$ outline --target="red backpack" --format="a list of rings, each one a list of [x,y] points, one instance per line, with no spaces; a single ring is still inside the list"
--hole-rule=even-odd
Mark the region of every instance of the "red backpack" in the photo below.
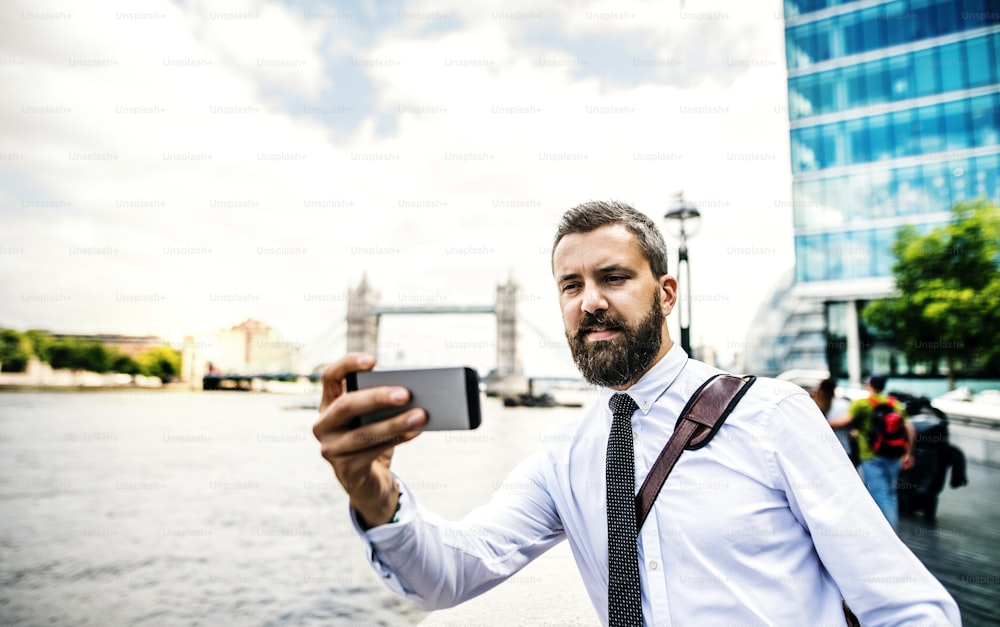
[[[893,397],[888,397],[888,401],[881,401],[874,397],[870,397],[869,401],[872,406],[872,418],[868,436],[868,441],[871,449],[876,456],[897,459],[905,456],[909,449],[909,442],[902,415],[897,408]]]

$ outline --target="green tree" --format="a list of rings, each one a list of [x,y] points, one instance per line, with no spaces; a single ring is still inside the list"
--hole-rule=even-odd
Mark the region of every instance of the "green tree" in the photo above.
[[[110,357],[110,371],[126,374],[133,375],[141,373],[141,368],[138,362],[128,355],[117,351],[112,351]]]
[[[33,353],[40,361],[48,363],[50,360],[48,349],[55,340],[49,334],[44,331],[36,330],[27,330],[24,334],[31,343]]]
[[[172,348],[166,346],[150,348],[138,356],[138,362],[141,373],[150,376],[156,376],[162,379],[165,384],[181,373],[181,356],[179,352]]]
[[[10,329],[2,329],[0,333],[0,372],[25,372],[28,361],[32,354],[32,346],[30,340],[18,331]]]
[[[52,367],[57,369],[64,368],[104,373],[111,370],[111,353],[101,342],[72,338],[53,339],[47,348],[48,360]]]
[[[862,317],[866,324],[888,335],[911,362],[936,364],[941,361],[946,365],[950,389],[954,389],[956,375],[960,372],[981,370],[1000,360],[1000,209],[985,200],[955,204],[951,222],[922,235],[912,226],[904,226],[898,232],[893,247],[896,262],[893,267],[897,296],[873,301],[863,310]]]

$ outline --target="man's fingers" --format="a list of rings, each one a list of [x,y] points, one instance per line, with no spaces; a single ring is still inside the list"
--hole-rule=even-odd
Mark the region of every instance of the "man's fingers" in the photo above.
[[[321,410],[320,420],[315,425],[313,431],[317,439],[322,439],[323,434],[330,432],[344,429],[357,417],[380,410],[404,406],[410,399],[409,391],[405,388],[397,386],[381,386],[343,394],[335,399],[328,406]]]
[[[393,432],[368,431],[365,427],[352,431],[328,436],[322,441],[321,451],[324,458],[333,465],[338,474],[344,473],[349,476],[359,472],[366,474],[376,459],[387,451],[420,435],[421,431]]]
[[[323,388],[320,406],[320,412],[324,410],[338,397],[344,393],[344,381],[348,373],[352,372],[369,370],[375,366],[375,360],[373,356],[363,353],[350,353],[325,368],[322,376]]]
[[[314,429],[314,433],[323,446],[323,456],[329,460],[333,457],[395,445],[413,438],[405,438],[408,433],[417,431],[426,423],[426,413],[420,408],[409,410],[389,419],[351,429],[335,428],[323,429],[318,423]]]

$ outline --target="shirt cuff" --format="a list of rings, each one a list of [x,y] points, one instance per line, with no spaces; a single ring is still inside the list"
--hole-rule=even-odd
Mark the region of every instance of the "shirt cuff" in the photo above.
[[[397,521],[376,526],[366,530],[362,528],[358,521],[357,512],[348,506],[350,519],[356,531],[365,543],[365,553],[371,567],[389,588],[402,596],[409,597],[409,592],[402,583],[396,571],[388,564],[382,561],[379,554],[378,544],[391,547],[395,544],[405,541],[405,537],[412,527],[411,523],[416,517],[416,502],[411,496],[409,490],[399,478],[394,475],[400,490],[399,502],[400,506],[397,515]]]

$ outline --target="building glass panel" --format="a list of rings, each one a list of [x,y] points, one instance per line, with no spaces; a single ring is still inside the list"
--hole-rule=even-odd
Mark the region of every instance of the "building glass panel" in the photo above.
[[[924,154],[932,153],[942,151],[945,145],[942,126],[942,116],[938,114],[937,107],[924,107],[917,110],[919,126],[920,152]]]
[[[811,115],[813,114],[813,108],[812,104],[813,96],[812,92],[816,79],[814,75],[803,77],[801,80],[789,83],[788,95],[788,103],[789,115],[792,120]]]
[[[927,211],[932,213],[936,212],[947,211],[951,203],[951,196],[948,184],[949,176],[946,163],[936,162],[922,165],[922,173],[928,198]]]
[[[970,147],[972,142],[970,118],[969,101],[956,101],[943,104],[946,150],[957,150]]]
[[[828,279],[828,272],[826,266],[828,256],[825,249],[825,243],[826,233],[817,235],[800,235],[795,238],[796,259],[802,261],[796,264],[796,280],[803,282],[822,280]]]
[[[918,128],[918,123],[912,110],[904,110],[892,113],[894,145],[894,157],[903,157],[915,153],[919,139]]]
[[[941,91],[946,92],[965,88],[968,82],[966,78],[966,63],[963,57],[963,47],[962,42],[955,42],[941,47],[940,51],[939,64],[941,79]]]
[[[937,32],[936,22],[934,14],[934,4],[933,0],[912,0],[910,4],[911,11],[914,15],[915,36],[914,39],[917,40],[935,36]]]
[[[844,202],[845,223],[851,223],[864,217],[864,208],[867,202],[869,183],[869,176],[867,172],[863,172],[853,174],[847,178],[846,183]]]
[[[813,170],[820,168],[820,158],[819,129],[815,126],[792,131],[791,148],[791,154],[796,173]]]
[[[993,57],[991,48],[988,44],[988,37],[978,37],[965,42],[969,87],[980,87],[997,81],[996,70],[997,60]]]
[[[830,276],[842,276],[846,274],[845,269],[845,263],[850,261],[845,253],[848,248],[847,239],[848,233],[842,232],[831,232],[828,237],[826,269]]]
[[[841,232],[842,246],[838,253],[842,255],[844,271],[835,276],[850,279],[868,277],[869,260],[871,253],[870,246],[864,237],[859,237],[860,233],[856,231]]]
[[[817,75],[818,79],[815,95],[815,103],[818,113],[827,113],[834,110],[835,98],[836,76],[839,71],[828,71]]]
[[[865,10],[860,14],[862,24],[864,47],[864,51],[869,51],[885,47],[886,43],[886,24],[884,8],[877,6]]]
[[[969,28],[969,22],[960,19],[959,12],[959,4],[951,0],[938,0],[934,8],[936,24],[939,34],[947,34],[959,31],[962,27]]]
[[[939,92],[940,86],[938,60],[937,50],[932,48],[918,51],[914,54],[915,86],[915,96],[926,96]]]
[[[869,119],[869,138],[871,157],[875,161],[888,159],[892,157],[894,148],[890,115],[878,115]]]
[[[911,55],[908,54],[904,55],[898,55],[889,59],[888,66],[890,87],[890,98],[894,100],[903,100],[911,97],[914,92],[914,66]]]
[[[889,64],[884,60],[875,60],[865,64],[866,73],[865,82],[866,86],[865,95],[865,104],[873,104],[887,102],[889,93],[887,69]]]
[[[975,187],[977,196],[981,196],[990,199],[995,203],[1000,204],[1000,155],[994,154],[977,158],[976,179]]]
[[[868,180],[867,203],[865,209],[866,215],[877,218],[895,217],[896,211],[890,191],[895,177],[893,171],[888,169],[873,169],[868,174]]]
[[[997,129],[994,123],[993,110],[996,96],[987,95],[971,99],[970,105],[972,140],[974,146],[984,146],[996,142]]]
[[[866,105],[869,101],[866,95],[866,77],[862,71],[862,67],[853,66],[841,69],[837,82],[841,88],[838,92],[843,93],[843,98],[836,98],[834,111],[837,111]]]
[[[951,194],[951,204],[969,199],[968,189],[969,185],[970,165],[969,161],[965,160],[957,160],[948,162],[948,172],[950,175],[950,183],[949,187]]]
[[[816,215],[822,202],[822,193],[823,179],[800,181],[794,184],[793,189],[796,199],[793,203],[794,226],[799,227],[806,227],[816,224],[820,218]]]
[[[843,45],[843,53],[845,56],[864,52],[866,49],[864,39],[864,27],[859,13],[850,13],[843,15],[837,22],[842,37]]]
[[[841,122],[834,125],[827,125],[827,127],[820,127],[820,134],[823,145],[823,167],[826,168],[844,165],[848,163],[845,128],[845,123]],[[828,129],[835,129],[832,132]]]
[[[924,212],[924,205],[920,202],[921,196],[920,191],[922,187],[921,166],[913,166],[898,169],[894,171],[894,189],[891,190],[896,199],[897,215],[917,215]]]
[[[825,225],[833,226],[840,226],[846,223],[846,218],[844,214],[846,191],[846,176],[825,179],[825,184],[823,187],[823,210],[826,217]]]
[[[867,119],[861,118],[846,121],[847,134],[850,148],[848,163],[862,163],[871,161],[871,152],[868,139]]]
[[[880,7],[884,14],[884,19],[886,26],[886,45],[891,46],[906,43],[912,40],[914,32],[912,15],[907,12],[906,3],[904,0],[896,0]]]
[[[898,228],[880,228],[872,231],[873,241],[871,248],[872,252],[871,276],[886,276],[892,274],[892,268],[895,263],[895,258],[892,250],[892,246],[895,241]]]

